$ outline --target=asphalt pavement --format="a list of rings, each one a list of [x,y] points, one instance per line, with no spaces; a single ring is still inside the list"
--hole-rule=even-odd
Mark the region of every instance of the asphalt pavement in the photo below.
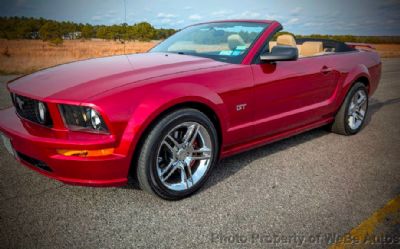
[[[98,188],[70,186],[45,177],[21,165],[10,156],[0,144],[0,248],[207,248],[294,248],[298,246],[309,248],[326,248],[332,238],[339,238],[361,223],[400,193],[400,59],[385,59],[381,84],[371,100],[367,125],[358,135],[347,137],[329,133],[323,129],[318,129],[226,159],[219,163],[206,185],[195,195],[182,201],[170,202],[156,198],[132,187],[112,188]],[[0,109],[10,105],[10,99],[4,83],[15,76],[0,76]],[[385,225],[385,231],[400,232],[399,218]]]

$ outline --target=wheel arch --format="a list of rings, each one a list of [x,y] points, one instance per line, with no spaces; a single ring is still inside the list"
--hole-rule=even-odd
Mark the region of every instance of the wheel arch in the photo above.
[[[157,111],[157,115],[153,117],[149,118],[147,123],[143,129],[139,134],[138,140],[132,145],[133,149],[131,158],[130,162],[129,175],[135,177],[136,162],[137,162],[139,156],[140,150],[147,136],[147,135],[156,124],[160,120],[169,114],[180,109],[191,108],[199,111],[206,115],[211,121],[213,123],[218,135],[218,141],[220,145],[220,150],[221,148],[223,140],[223,123],[221,122],[222,118],[218,112],[215,107],[212,107],[208,104],[202,101],[190,100],[175,103],[161,110]],[[219,150],[218,155],[221,154]]]
[[[350,90],[353,86],[355,84],[358,82],[362,82],[367,88],[368,94],[370,93],[370,83],[371,77],[369,73],[368,68],[364,65],[361,64],[352,69],[347,75],[342,84],[341,90],[338,96],[337,101],[337,107],[335,112],[337,112],[345,99],[345,98]]]
[[[158,121],[167,115],[171,113],[180,109],[189,108],[195,109],[203,113],[204,114],[211,120],[215,127],[217,131],[218,136],[218,140],[221,144],[223,137],[222,132],[222,128],[220,119],[217,113],[213,108],[206,104],[202,102],[196,101],[184,101],[186,102],[181,102],[170,106],[167,108],[163,110],[151,120],[150,121],[147,126],[141,133],[140,137],[142,137],[138,140],[140,140],[151,130]]]
[[[351,87],[358,82],[360,82],[364,84],[367,89],[368,93],[370,92],[370,81],[368,77],[364,76],[361,76],[359,77],[353,81],[352,85],[351,86]]]
[[[344,88],[346,94],[351,88],[354,84],[358,82],[362,82],[367,88],[369,92],[371,77],[371,76],[368,69],[365,65],[361,64],[353,68],[348,74],[344,82],[343,88]]]

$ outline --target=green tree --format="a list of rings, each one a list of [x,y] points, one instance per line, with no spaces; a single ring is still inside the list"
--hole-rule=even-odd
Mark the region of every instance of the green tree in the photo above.
[[[96,37],[102,39],[109,39],[108,36],[108,28],[105,26],[101,26],[97,28],[96,33]]]
[[[51,21],[48,21],[40,28],[39,33],[40,38],[44,41],[50,41],[52,40],[61,39],[61,35],[62,36],[59,23]]]
[[[134,40],[147,41],[155,39],[166,39],[177,31],[173,29],[157,29],[147,22],[143,22],[130,25],[125,23],[111,26],[99,25],[95,25],[76,23],[66,21],[59,22],[42,18],[12,17],[0,17],[0,39],[35,39],[39,38],[43,40],[51,41],[56,44],[60,43],[62,35],[74,32],[81,31],[84,39],[97,38],[119,40]],[[314,34],[305,36],[301,35],[296,35],[297,38],[305,38],[307,37],[325,39],[331,39],[344,42],[379,43],[400,44],[400,36],[364,36],[340,35],[328,35]],[[210,39],[198,32],[194,38],[208,43]],[[253,33],[243,33],[242,31],[241,35],[245,41],[251,40]],[[226,42],[226,35],[218,38]],[[282,32],[281,34],[289,32]]]
[[[85,39],[89,39],[94,37],[95,32],[93,26],[89,24],[85,24],[87,25],[84,25],[81,31],[82,33],[82,37]]]
[[[133,35],[134,33],[134,39],[136,39],[142,41],[148,41],[156,38],[156,31],[154,27],[150,24],[146,22],[140,22],[142,23],[138,23],[132,26],[132,30],[131,31]]]

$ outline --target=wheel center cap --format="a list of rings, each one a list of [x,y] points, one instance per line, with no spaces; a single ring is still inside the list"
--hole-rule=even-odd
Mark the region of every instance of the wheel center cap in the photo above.
[[[181,161],[185,160],[190,154],[187,150],[183,149],[180,149],[177,153],[177,159]]]

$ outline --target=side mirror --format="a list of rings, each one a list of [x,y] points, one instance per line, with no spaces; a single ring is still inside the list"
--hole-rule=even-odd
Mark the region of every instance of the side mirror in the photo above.
[[[293,61],[297,60],[299,55],[298,50],[297,48],[289,46],[282,46],[278,45],[273,47],[271,52],[270,53],[266,53],[261,55],[260,58],[261,61],[269,62],[280,61]]]

